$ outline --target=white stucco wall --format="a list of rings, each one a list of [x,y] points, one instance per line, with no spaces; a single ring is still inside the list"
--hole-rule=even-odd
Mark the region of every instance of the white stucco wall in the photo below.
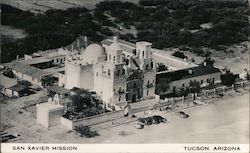
[[[36,106],[37,112],[37,123],[39,123],[48,128],[52,126],[53,126],[57,125],[61,123],[61,118],[64,112],[64,108],[63,106],[58,104],[59,105],[47,103],[41,103],[43,104],[39,104]]]
[[[79,75],[80,69],[79,65],[76,65],[72,63],[68,62],[66,62],[65,67],[65,76],[66,74],[65,83],[65,88],[70,89],[72,89],[74,87],[80,87],[79,80]]]
[[[220,77],[221,73],[213,73],[211,74],[200,76],[194,77],[180,80],[171,82],[169,85],[169,91],[172,91],[174,86],[175,88],[176,86],[176,89],[183,87],[182,85],[184,84],[184,87],[188,87],[190,83],[191,80],[195,80],[201,83],[201,80],[203,80],[203,83],[209,84],[207,83],[207,79],[213,79],[214,77],[215,82],[220,80]]]

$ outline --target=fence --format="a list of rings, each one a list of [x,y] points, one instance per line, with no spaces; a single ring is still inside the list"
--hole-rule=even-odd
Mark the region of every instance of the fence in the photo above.
[[[211,95],[213,97],[218,95],[221,94],[241,88],[245,89],[245,88],[249,87],[250,83],[248,82],[242,82],[232,86],[226,87],[227,86],[217,87],[217,88],[204,91],[198,94],[194,94],[186,96],[167,99],[162,101],[160,101],[154,104],[152,104],[155,100],[155,99],[150,100],[152,105],[147,105],[149,104],[145,102],[140,104],[136,103],[132,104],[133,113],[136,113],[151,109],[163,109],[167,108],[174,109],[178,107],[186,107],[192,105],[194,105],[196,99],[201,100],[211,99]],[[95,125],[114,120],[124,117],[124,113],[123,109],[118,111],[110,112],[109,113],[101,114],[94,116],[76,120],[70,120],[63,117],[61,119],[61,124],[67,127],[72,130],[73,130],[75,126],[79,125],[83,125],[90,126]]]
[[[87,126],[91,126],[97,124],[98,124],[109,121],[117,119],[124,117],[124,111],[122,110],[118,111],[117,111],[106,113],[93,116],[80,119],[76,120],[70,120],[63,117],[61,119],[61,124],[65,126],[71,130],[73,130],[75,126],[82,125]]]
[[[174,109],[177,107],[184,107],[188,106],[192,104],[195,104],[195,100],[201,100],[201,101],[217,97],[219,95],[232,91],[236,91],[239,89],[246,89],[250,84],[248,81],[241,81],[243,82],[238,82],[231,86],[221,86],[213,89],[202,91],[201,93],[197,94],[188,95],[187,97],[179,97],[163,100],[165,101],[160,101],[159,103],[155,104],[153,108],[156,109],[162,109],[169,108]]]

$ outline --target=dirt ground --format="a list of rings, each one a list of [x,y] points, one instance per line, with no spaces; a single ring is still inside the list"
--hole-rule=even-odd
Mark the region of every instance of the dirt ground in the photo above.
[[[132,125],[123,126],[122,129],[120,127],[116,127],[111,130],[113,134],[102,143],[244,143],[249,144],[249,95],[247,94],[245,95],[219,101],[215,103],[191,108],[183,110],[191,116],[187,119],[183,119],[176,115],[176,112],[168,113],[163,113],[162,116],[166,117],[169,122],[164,124],[147,126],[142,130],[135,129]]]
[[[249,63],[248,61],[250,57],[250,50],[247,49],[247,44],[249,44],[249,42],[241,42],[243,43],[236,44],[229,46],[227,50],[225,51],[219,51],[208,49],[212,54],[211,53],[211,58],[215,60],[214,65],[216,67],[221,69],[226,68],[230,69],[230,71],[236,74],[242,72],[244,68],[248,68],[249,70]],[[184,53],[189,59],[194,58],[196,64],[200,64],[204,59],[204,58],[193,53],[189,51],[184,51]],[[170,55],[176,51],[180,50],[177,48],[167,48],[165,53]]]
[[[9,142],[25,143],[23,142],[58,143],[249,143],[249,94],[242,95],[214,102],[213,104],[205,104],[183,110],[191,116],[187,119],[180,118],[175,112],[155,111],[148,115],[159,114],[168,119],[168,122],[164,124],[153,125],[147,126],[143,129],[136,129],[134,122],[97,131],[101,135],[94,138],[82,138],[74,132],[70,131],[61,125],[47,129],[39,124],[36,123],[35,115],[34,106],[28,109],[22,109],[22,103],[27,99],[20,99],[13,101],[8,101],[7,104],[1,103],[1,130],[3,130],[18,137],[18,138]],[[33,99],[40,95],[38,94],[33,96]]]

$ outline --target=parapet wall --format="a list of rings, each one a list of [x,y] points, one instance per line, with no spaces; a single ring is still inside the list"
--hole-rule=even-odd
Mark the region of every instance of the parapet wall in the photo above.
[[[122,110],[118,111],[117,111],[106,113],[93,116],[84,118],[83,119],[75,120],[70,120],[66,118],[62,117],[61,118],[61,124],[70,129],[71,130],[73,130],[75,126],[82,125],[86,126],[90,126],[101,123],[117,119],[122,118],[124,115],[124,111]]]

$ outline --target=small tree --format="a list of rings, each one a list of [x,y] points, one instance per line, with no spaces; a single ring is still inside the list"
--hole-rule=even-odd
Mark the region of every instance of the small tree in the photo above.
[[[187,96],[189,91],[187,88],[183,87],[181,88],[180,89],[178,93],[177,92],[178,96],[182,97],[180,96]]]
[[[182,58],[183,59],[188,57],[182,52],[178,51],[177,51],[172,54],[172,55],[176,57]]]
[[[56,78],[52,76],[45,76],[47,77],[42,77],[42,79],[41,79],[43,87],[51,86],[56,82]]]
[[[157,70],[157,72],[168,70],[168,67],[166,66],[162,63],[158,63],[156,68]]]
[[[166,92],[169,88],[169,86],[167,82],[163,82],[161,83],[160,83],[156,85],[156,90],[155,88],[156,93],[159,93],[157,94],[164,92]]]
[[[235,76],[232,72],[229,71],[231,70],[224,70],[226,71],[225,74],[221,75],[221,81],[223,85],[229,85],[227,86],[234,84],[235,82],[236,77]]]
[[[6,68],[3,73],[4,76],[11,78],[15,78],[16,77],[14,73],[13,73],[11,69],[7,68]]]
[[[213,66],[214,64],[214,59],[211,59],[211,57],[205,57],[205,59],[203,63],[203,66],[205,61],[206,63],[206,65],[209,66]]]
[[[103,104],[102,101],[95,97],[93,97],[89,91],[84,89],[76,88],[71,89],[74,90],[75,94],[70,97],[72,101],[72,111],[78,113],[76,114],[81,114],[80,117],[87,117],[92,116],[106,112],[106,110],[107,109],[103,108]]]
[[[22,80],[18,82],[20,84],[24,86],[28,87],[32,86],[32,82],[31,84],[30,82],[26,80]]]
[[[189,89],[190,93],[199,93],[201,90],[200,83],[199,82],[195,80],[191,80],[190,82]]]
[[[88,138],[98,136],[100,135],[95,131],[92,131],[90,127],[88,126],[78,125],[80,126],[75,126],[74,129],[76,132],[80,133],[81,138],[82,137],[86,137]]]

